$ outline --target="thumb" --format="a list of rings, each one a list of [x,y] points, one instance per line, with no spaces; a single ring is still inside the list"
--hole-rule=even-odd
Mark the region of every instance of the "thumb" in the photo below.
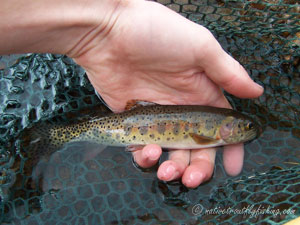
[[[204,70],[207,76],[213,81],[228,92],[238,97],[243,98],[252,98],[260,96],[263,92],[263,88],[252,80],[249,76],[245,69],[233,58],[225,52],[213,36],[205,47],[204,54],[202,49],[202,56],[200,61],[200,65]]]

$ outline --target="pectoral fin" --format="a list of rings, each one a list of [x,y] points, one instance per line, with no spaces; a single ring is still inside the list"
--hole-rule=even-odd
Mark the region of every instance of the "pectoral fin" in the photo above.
[[[189,133],[189,134],[197,144],[205,145],[210,144],[219,143],[217,142],[220,140],[216,139],[209,137],[201,135],[200,135],[193,133]]]

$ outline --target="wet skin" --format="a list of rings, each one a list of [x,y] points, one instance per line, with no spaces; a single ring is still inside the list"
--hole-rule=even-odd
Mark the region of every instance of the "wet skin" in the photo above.
[[[112,25],[108,24],[110,32],[101,41],[94,39],[86,44],[83,48],[90,49],[82,54],[74,54],[75,61],[85,68],[89,78],[95,88],[110,107],[117,112],[123,111],[127,101],[133,99],[139,99],[162,104],[196,104],[232,108],[222,93],[221,88],[239,97],[248,98],[260,96],[264,89],[253,82],[242,66],[225,52],[207,29],[184,18],[170,10],[154,2],[134,1],[134,4],[119,12],[118,20]],[[157,175],[160,180],[168,181],[181,178],[184,185],[190,188],[194,188],[210,178],[213,172],[216,152],[216,148],[210,148],[189,151],[183,150],[170,151],[168,160],[160,164]],[[243,144],[238,144],[225,147],[223,157],[225,170],[232,176],[239,174],[242,168],[244,152]],[[142,149],[133,153],[134,160],[143,168],[151,167],[158,162],[162,152],[161,147],[157,145],[147,145]]]
[[[263,88],[253,82],[241,65],[223,50],[212,34],[205,28],[190,21],[169,9],[155,2],[139,0],[115,0],[41,1],[15,1],[4,1],[0,9],[2,18],[0,23],[0,27],[3,32],[0,37],[1,43],[7,43],[0,47],[0,54],[26,53],[31,52],[64,54],[74,59],[78,64],[84,68],[92,84],[109,106],[116,112],[124,110],[127,100],[138,99],[163,104],[192,105],[207,105],[227,108],[231,107],[224,96],[222,89],[238,97],[245,98],[254,98],[260,96],[263,92]],[[214,148],[190,151],[182,150],[171,151],[169,159],[161,164],[156,175],[163,180],[170,180],[182,178],[182,182],[188,187],[195,187],[211,177],[214,168],[215,152]],[[243,144],[225,147],[224,156],[224,167],[228,174],[235,175],[240,172],[243,164]],[[156,163],[161,153],[161,147],[154,145],[149,145],[134,154],[135,161],[142,167],[149,167]]]

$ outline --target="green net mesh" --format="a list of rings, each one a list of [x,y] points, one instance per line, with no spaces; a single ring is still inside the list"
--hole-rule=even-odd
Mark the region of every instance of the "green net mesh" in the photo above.
[[[74,121],[83,116],[87,118],[95,113],[105,113],[106,109],[101,104],[82,69],[66,56],[45,54],[41,55],[32,54],[13,56],[1,56],[0,61],[0,181],[0,220],[2,224],[204,224],[276,224],[288,221],[300,215],[300,116],[300,3],[296,0],[176,0],[160,0],[159,2],[195,22],[205,26],[210,29],[226,51],[242,63],[254,80],[264,86],[265,92],[260,98],[253,100],[243,100],[227,95],[231,103],[237,110],[257,116],[266,128],[261,137],[245,146],[245,165],[242,173],[237,177],[228,177],[223,169],[220,149],[218,153],[213,179],[195,189],[187,189],[179,182],[161,182],[156,177],[156,168],[145,171],[141,171],[134,166],[131,155],[120,148],[110,148],[98,153],[96,146],[76,143],[70,144],[56,152],[39,152],[35,156],[39,162],[34,164],[30,151],[22,146],[18,137],[24,129],[44,120],[57,121]]]

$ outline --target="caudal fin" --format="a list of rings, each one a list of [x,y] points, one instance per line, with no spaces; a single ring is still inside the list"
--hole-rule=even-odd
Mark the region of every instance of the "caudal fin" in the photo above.
[[[50,135],[51,124],[44,124],[38,123],[31,127],[32,128],[27,128],[23,130],[20,138],[21,143],[20,148],[21,146],[20,152],[22,155],[26,160],[25,162],[29,163],[31,167],[34,167],[42,157],[44,159],[49,157],[52,153],[59,149],[58,148],[58,147],[52,144],[50,138],[49,139]]]

